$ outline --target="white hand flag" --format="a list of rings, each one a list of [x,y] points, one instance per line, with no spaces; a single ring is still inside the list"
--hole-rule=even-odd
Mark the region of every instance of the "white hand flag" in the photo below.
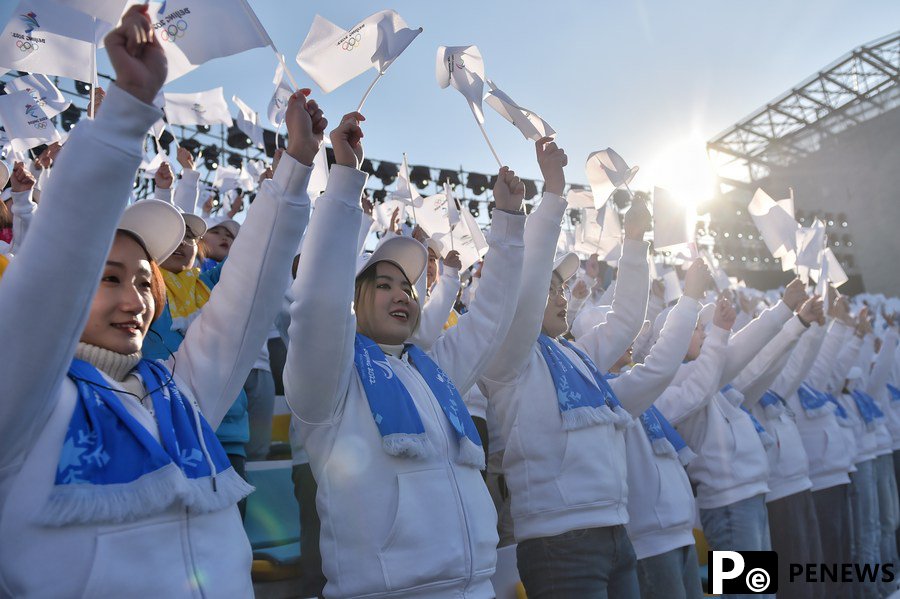
[[[371,15],[347,31],[317,14],[309,31],[296,57],[297,63],[316,83],[326,94],[373,67],[382,74],[422,30],[410,30],[404,21],[395,11],[385,10]]]
[[[811,227],[801,227],[796,230],[796,242],[795,240],[797,255],[795,264],[799,267],[805,267],[809,269],[818,269],[822,261],[822,254],[825,243],[825,224],[816,218]]]
[[[45,114],[51,118],[67,109],[71,104],[45,75],[38,74],[31,74],[14,79],[5,83],[6,94],[18,91],[28,92],[41,107]]]
[[[782,260],[782,267],[785,271],[794,268],[796,260],[796,232],[800,225],[778,204],[759,187],[755,193],[748,207],[748,211],[762,238],[772,255]]]
[[[439,193],[424,198],[422,206],[416,213],[417,224],[431,237],[438,239],[450,234],[452,228],[450,212],[456,212],[457,223],[459,220],[459,215],[454,206],[451,210],[451,204],[456,202],[453,198],[448,198],[447,193]]]
[[[391,194],[391,198],[402,201],[406,204],[417,208],[421,207],[423,203],[423,199],[417,189],[411,184],[409,176],[409,169],[406,155],[404,153],[402,166],[399,172],[395,190]]]
[[[39,145],[60,140],[60,135],[41,107],[28,92],[20,91],[0,96],[0,119],[10,140],[11,145],[14,151],[24,153],[29,149]]]
[[[284,65],[279,61],[273,81],[275,88],[271,99],[268,106],[268,119],[274,127],[279,128],[284,121],[285,116],[289,100],[293,92],[291,87],[285,79]]]
[[[167,83],[173,81],[212,59],[234,55],[255,48],[269,46],[272,42],[253,11],[245,0],[167,0],[162,2],[150,2],[149,14],[155,31],[165,52],[168,63]]]
[[[587,177],[590,184],[596,205],[599,209],[607,201],[615,189],[627,186],[638,171],[639,167],[629,167],[622,157],[610,148],[600,151],[591,153],[586,162],[585,168]]]
[[[70,78],[90,82],[94,76],[93,67],[96,46],[94,42],[112,27],[108,24],[97,20],[92,16],[50,0],[21,0],[0,36],[0,65],[22,71]]]
[[[451,233],[452,243],[448,240],[440,239],[443,246],[443,257],[446,258],[450,251],[454,250],[459,253],[462,266],[461,271],[466,269],[481,259],[488,252],[488,245],[483,233],[472,215],[467,211],[460,211],[461,219],[459,224],[453,228]]]
[[[395,210],[399,210],[397,222],[401,223],[405,220],[406,204],[398,200],[388,199],[380,203],[376,203],[373,210],[373,217],[376,225],[379,230],[384,232],[389,230],[392,216]]]
[[[232,125],[232,119],[226,102],[224,98],[222,86],[209,90],[192,93],[164,93],[165,104],[164,109],[168,123],[172,125],[206,125],[219,124]]]
[[[836,288],[841,286],[849,280],[849,278],[838,261],[831,248],[826,248],[823,253],[823,264],[825,264],[826,277]]]
[[[555,136],[556,133],[550,125],[539,116],[515,103],[506,93],[496,87],[492,80],[487,80],[490,90],[485,97],[486,103],[508,121],[518,128],[525,138],[536,141],[542,138]]]
[[[653,198],[653,220],[654,250],[659,251],[670,250],[674,252],[695,242],[696,211],[684,202],[678,201],[668,190],[655,186]]]
[[[480,124],[484,123],[482,103],[485,76],[483,59],[477,46],[456,46],[450,47],[442,46],[438,48],[436,60],[436,78],[440,87],[445,88],[451,85],[461,93],[467,100],[477,119]]]
[[[128,4],[134,4],[137,2],[126,0],[54,0],[58,3],[92,16],[114,27],[118,24],[122,15],[125,11]]]
[[[234,122],[237,127],[250,138],[255,145],[260,146],[264,145],[263,136],[263,129],[259,122],[259,115],[254,111],[236,95],[233,95],[232,100],[239,110],[239,114],[237,118]]]
[[[446,204],[447,216],[450,226],[452,227],[459,223],[461,219],[457,201],[451,187],[448,182],[445,181],[443,185],[444,189],[444,194],[447,200]]]

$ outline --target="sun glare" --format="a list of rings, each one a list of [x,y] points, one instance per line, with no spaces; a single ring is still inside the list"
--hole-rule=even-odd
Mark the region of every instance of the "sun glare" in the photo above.
[[[641,165],[636,186],[646,190],[656,186],[666,188],[679,200],[695,206],[711,198],[714,194],[716,180],[714,172],[705,150],[705,140],[698,134],[693,134],[689,137],[666,143],[658,153],[645,163]]]

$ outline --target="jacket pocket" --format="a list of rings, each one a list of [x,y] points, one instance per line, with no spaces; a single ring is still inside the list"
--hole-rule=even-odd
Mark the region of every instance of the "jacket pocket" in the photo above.
[[[615,430],[611,425],[602,424],[570,432],[566,435],[566,446],[557,482],[561,494],[567,506],[575,506],[593,504],[619,504],[626,502],[626,469],[623,434]]]
[[[99,533],[96,538],[96,547],[90,573],[83,596],[95,598],[146,597],[183,597],[193,584],[188,575],[189,569],[185,557],[181,523],[177,521],[168,521],[152,524],[136,524],[126,528],[122,527]]]
[[[656,460],[655,469],[658,482],[657,486],[658,494],[654,507],[660,530],[687,526],[692,523],[694,517],[693,496],[689,480],[677,458],[666,458],[662,464],[663,460]]]
[[[379,552],[385,583],[389,590],[399,590],[441,580],[451,580],[464,577],[466,573],[465,554],[462,531],[466,529],[461,507],[457,499],[458,491],[451,482],[449,472],[443,468],[397,473],[398,501],[392,524]]]

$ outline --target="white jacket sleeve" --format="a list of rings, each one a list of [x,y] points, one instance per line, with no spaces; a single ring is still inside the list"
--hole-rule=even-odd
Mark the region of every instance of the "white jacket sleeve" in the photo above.
[[[443,271],[434,287],[433,291],[421,311],[418,329],[409,341],[426,351],[430,349],[439,336],[443,333],[443,327],[448,318],[459,291],[460,285],[458,270],[445,265]]]
[[[828,326],[822,345],[805,380],[815,388],[823,392],[828,390],[838,354],[845,341],[848,341],[853,329],[847,325],[837,320],[833,320]]]
[[[890,377],[898,343],[898,334],[893,330],[888,330],[882,342],[881,348],[876,357],[866,388],[866,392],[870,395],[876,398],[882,397],[886,390],[886,385]]]
[[[677,372],[676,379],[656,400],[655,405],[674,426],[686,419],[705,406],[721,386],[719,383],[726,358],[725,353],[730,332],[714,326],[705,339],[699,358],[692,362],[682,365]]]
[[[681,366],[690,343],[700,309],[699,301],[687,296],[682,296],[674,308],[667,316],[659,338],[643,364],[638,364],[621,376],[611,380],[610,384],[625,409],[636,418],[652,405],[659,395],[663,393]]]
[[[364,213],[361,220],[361,224],[358,232],[357,243],[358,253],[362,254],[369,233],[375,220],[370,216]]]
[[[806,330],[806,326],[800,321],[799,317],[793,316],[781,329],[750,362],[732,382],[733,386],[744,396],[743,404],[748,410],[758,402],[785,367],[792,351],[802,335]]]
[[[555,254],[562,218],[567,204],[564,198],[545,192],[538,207],[527,217],[524,234],[524,262],[520,286],[505,288],[500,294],[504,301],[511,296],[517,301],[514,317],[501,346],[490,358],[490,363],[485,371],[485,377],[493,381],[502,382],[514,380],[526,365],[532,348],[541,332],[544,311],[547,304]],[[484,290],[483,274],[475,301],[479,301]],[[518,288],[517,296],[509,292]]]
[[[310,203],[306,188],[311,169],[285,154],[273,178],[264,182],[222,268],[221,277],[200,314],[191,324],[180,347],[174,356],[173,370],[192,390],[211,426],[216,428],[240,391],[268,336],[289,281],[292,262],[298,241],[309,220]]]
[[[178,209],[187,214],[195,214],[199,196],[199,185],[200,173],[195,170],[186,168],[182,170],[181,179],[177,182],[173,197],[174,204]]]
[[[488,240],[490,247],[484,261],[478,292],[467,313],[461,316],[457,325],[447,330],[435,343],[429,353],[453,381],[460,394],[464,396],[482,374],[506,338],[516,309],[516,296],[508,291],[521,288],[524,250],[523,236],[526,218],[524,214],[519,215],[495,210],[492,217],[490,233]]]
[[[725,365],[720,382],[720,388],[731,382],[781,329],[786,322],[793,316],[793,312],[783,301],[779,301],[776,305],[767,309],[743,328],[734,333],[729,340]]]
[[[611,307],[608,305],[593,305],[585,304],[577,315],[572,321],[570,332],[576,340],[589,333],[597,326],[605,322],[606,318]]]
[[[862,346],[863,339],[854,333],[851,333],[850,337],[842,346],[835,361],[826,389],[833,393],[838,393],[843,389],[845,380],[850,370],[857,362]]]
[[[55,173],[44,194],[42,206],[18,254],[5,272],[0,289],[0,377],[3,389],[0,404],[0,467],[20,459],[38,437],[38,432],[55,406],[59,387],[69,367],[82,332],[120,219],[126,205],[140,160],[144,136],[152,124],[163,115],[158,108],[144,103],[113,85],[97,118],[83,121],[72,131],[55,167]]]
[[[649,296],[649,263],[648,258],[649,242],[625,239],[622,255],[620,260],[615,292],[611,305],[612,309],[608,314],[604,323],[596,326],[582,336],[579,341],[601,372],[606,372],[625,352],[640,332],[644,322]]]
[[[11,193],[13,222],[12,224],[13,236],[11,250],[11,254],[17,254],[28,232],[29,227],[38,205],[32,200],[32,190],[18,192]]]
[[[351,306],[354,296],[357,252],[356,241],[362,215],[360,200],[367,176],[364,172],[336,164],[331,170],[324,194],[316,200],[316,210],[305,239],[297,277],[290,292],[295,300],[290,309],[291,320],[288,331],[290,340],[284,372],[285,397],[292,412],[305,423],[315,424],[332,422],[336,417],[353,369],[356,318]]]
[[[806,378],[819,351],[825,338],[825,328],[817,323],[812,323],[807,331],[802,334],[800,340],[791,353],[787,363],[770,388],[786,401],[794,394]]]

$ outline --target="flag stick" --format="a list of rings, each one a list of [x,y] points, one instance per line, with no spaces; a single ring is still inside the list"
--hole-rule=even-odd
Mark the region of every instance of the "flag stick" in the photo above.
[[[292,91],[296,91],[299,87],[291,72],[288,68],[285,61],[283,56],[277,49],[273,43],[271,43],[270,46],[273,50],[290,82],[293,88]]]
[[[470,108],[475,119],[479,127],[490,150],[498,164],[498,166],[502,168],[503,164],[499,157],[490,140],[482,123],[478,118],[473,105],[469,103]]]
[[[90,104],[90,108],[88,111],[88,116],[91,120],[95,118],[94,112],[95,88],[98,82],[97,79],[96,54],[97,50],[96,42],[97,29],[97,21],[96,17],[93,17],[93,29],[94,43],[92,43],[91,64],[91,81],[90,96],[89,100]]]
[[[365,92],[355,112],[360,112],[362,108],[370,93],[378,81],[379,81],[383,74],[380,71],[376,77],[368,87]]]

